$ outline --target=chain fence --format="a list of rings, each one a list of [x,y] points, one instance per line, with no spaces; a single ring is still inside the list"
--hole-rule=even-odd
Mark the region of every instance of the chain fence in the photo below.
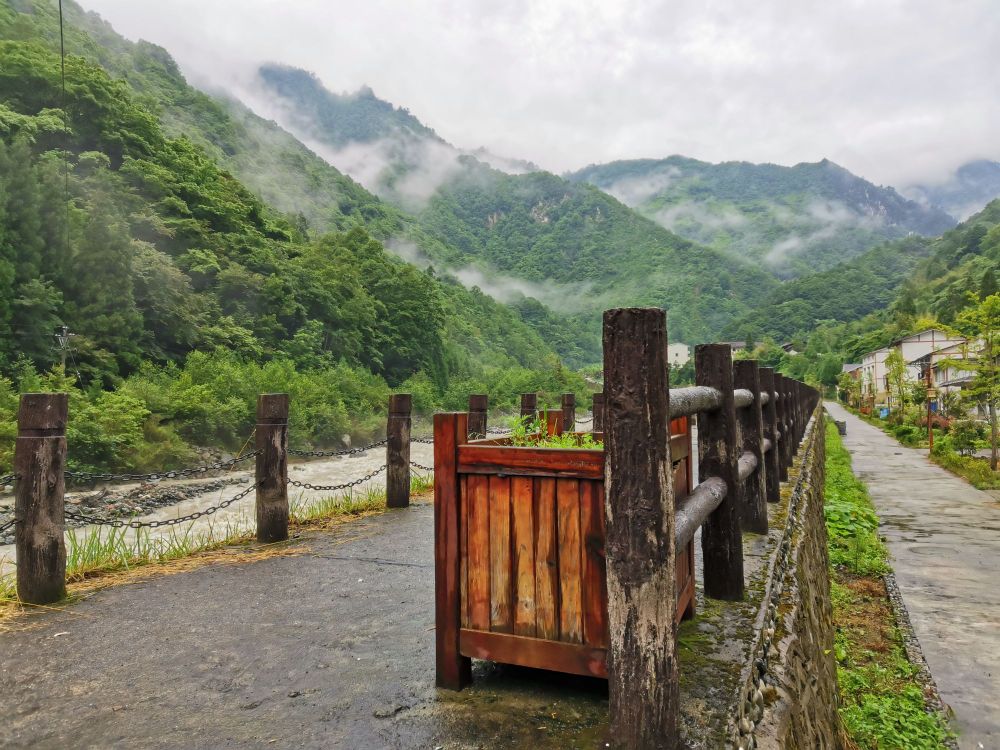
[[[1,525],[0,526],[0,538],[10,529],[16,525],[16,519],[12,518],[9,521]]]
[[[303,457],[334,457],[339,456],[354,455],[366,452],[372,449],[387,445],[388,441],[387,438],[365,446],[354,448],[329,451],[309,450],[302,450],[288,449],[288,455]]]
[[[296,480],[288,479],[288,484],[292,486],[315,491],[337,491],[351,488],[359,485],[373,478],[387,469],[387,464],[383,464],[368,474],[352,481],[337,485],[316,485],[306,482],[300,482]]]
[[[435,468],[422,465],[416,462],[411,460],[410,463],[411,466],[426,472],[433,472]]]
[[[236,495],[213,506],[181,517],[161,520],[147,521],[116,519],[109,519],[69,510],[64,511],[66,518],[96,525],[118,528],[129,528],[134,529],[147,528],[151,529],[166,526],[172,526],[212,515],[221,510],[246,497],[260,486],[260,482],[251,485]]]

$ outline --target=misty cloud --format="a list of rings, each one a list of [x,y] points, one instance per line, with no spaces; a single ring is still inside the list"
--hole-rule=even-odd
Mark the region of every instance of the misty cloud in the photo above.
[[[666,189],[683,174],[676,166],[670,166],[663,170],[650,175],[626,177],[616,181],[604,189],[607,192],[626,205],[632,207],[638,206]]]
[[[655,221],[668,229],[673,230],[685,223],[695,223],[711,231],[730,229],[738,229],[748,224],[748,219],[735,209],[728,207],[714,208],[693,202],[686,202],[663,209],[655,213],[652,217]]]
[[[509,276],[493,270],[485,270],[470,265],[461,267],[438,268],[445,274],[452,276],[468,289],[477,288],[485,294],[501,302],[508,303],[524,297],[536,299],[550,309],[563,313],[573,313],[588,309],[592,304],[592,285],[587,283],[571,284],[560,284],[549,281],[540,284]],[[392,238],[385,244],[386,248],[406,261],[421,268],[432,265],[431,259],[412,241],[400,238]]]
[[[658,157],[676,153],[715,162],[733,159],[790,164],[826,157],[877,183],[904,185],[943,177],[963,161],[1000,156],[1000,96],[1000,19],[995,0],[948,3],[926,0],[829,3],[765,0],[755,3],[705,3],[700,0],[638,0],[629,3],[553,0],[546,3],[436,0],[348,2],[344,0],[304,0],[276,5],[272,0],[163,0],[155,4],[130,0],[82,0],[127,35],[166,46],[195,84],[227,88],[232,79],[270,59],[314,71],[332,91],[352,91],[367,83],[382,97],[407,108],[459,149],[482,143],[489,152],[527,159],[557,173],[617,158]]]

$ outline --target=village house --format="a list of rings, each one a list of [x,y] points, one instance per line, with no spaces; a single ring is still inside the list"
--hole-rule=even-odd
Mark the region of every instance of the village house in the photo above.
[[[920,363],[931,355],[931,353],[967,343],[966,339],[952,335],[940,329],[929,329],[895,340],[887,347],[866,354],[862,359],[861,374],[863,401],[866,407],[873,409],[892,408],[888,379],[888,369],[884,363],[894,348],[900,350],[903,360],[907,365],[907,378],[911,383],[926,379],[926,366]],[[948,358],[942,355],[941,360]]]

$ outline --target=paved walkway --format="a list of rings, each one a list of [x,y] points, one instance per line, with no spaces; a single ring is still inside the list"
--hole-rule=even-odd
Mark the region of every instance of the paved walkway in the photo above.
[[[881,533],[886,537],[896,575],[913,626],[942,697],[955,712],[962,748],[1000,748],[1000,502],[929,461],[924,450],[905,448],[887,434],[852,415],[836,403],[825,404],[835,419],[848,421],[844,444],[852,455],[854,472],[867,484],[881,520]]]
[[[301,553],[242,564],[214,565],[105,590],[59,612],[45,612],[30,618],[27,629],[0,634],[0,748],[341,748],[381,750],[389,748],[562,748],[602,746],[606,730],[607,694],[606,682],[475,663],[476,683],[459,694],[434,688],[433,507],[425,503],[341,526],[330,532],[310,532],[294,544]]]

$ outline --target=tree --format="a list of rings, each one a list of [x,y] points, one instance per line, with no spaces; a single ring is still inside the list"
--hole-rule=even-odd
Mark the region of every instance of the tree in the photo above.
[[[894,347],[886,358],[885,363],[887,374],[887,382],[890,401],[890,420],[896,423],[902,423],[905,407],[909,400],[910,393],[909,380],[906,363],[899,348]]]
[[[841,394],[841,398],[851,406],[856,407],[860,406],[862,385],[859,379],[846,372],[842,372],[838,378],[838,388]]]
[[[1000,442],[997,419],[997,405],[1000,400],[1000,307],[1000,294],[995,294],[987,297],[981,302],[964,310],[956,317],[955,327],[971,340],[977,341],[978,349],[974,356],[961,359],[946,360],[947,365],[973,374],[972,382],[963,390],[963,398],[985,404],[989,413],[991,454],[990,463],[992,471],[997,471]]]

